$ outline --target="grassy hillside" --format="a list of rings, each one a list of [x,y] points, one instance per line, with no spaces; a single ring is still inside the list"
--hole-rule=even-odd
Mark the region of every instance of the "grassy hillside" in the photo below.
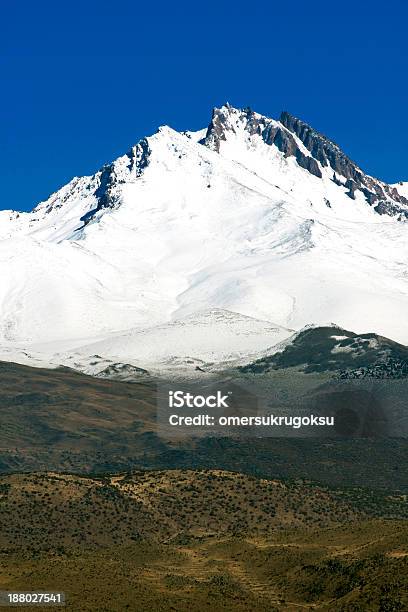
[[[2,525],[0,545],[0,583],[2,589],[58,589],[67,592],[67,610],[200,611],[204,610],[261,611],[311,609],[331,611],[368,610],[405,610],[407,605],[408,525],[406,521],[372,519],[350,499],[345,500],[340,494],[318,487],[252,478],[245,475],[217,470],[206,471],[176,470],[132,473],[93,478],[53,474],[15,474],[2,477],[0,484],[0,520]]]
[[[258,479],[239,474],[217,470],[201,471],[168,471],[139,472],[96,479],[72,475],[44,474],[18,474],[0,477],[0,519],[3,526],[0,535],[0,543],[4,550],[25,550],[29,555],[45,550],[64,549],[75,545],[93,547],[127,543],[145,538],[161,541],[169,541],[174,537],[187,539],[212,534],[219,536],[267,534],[289,526],[298,527],[308,525],[325,526],[368,517],[367,513],[353,506],[353,502],[323,488]]]
[[[189,439],[178,441],[158,437],[156,424],[157,388],[154,380],[133,383],[94,378],[66,370],[37,369],[10,363],[0,363],[0,473],[20,471],[63,471],[89,474],[138,469],[190,469],[214,468],[244,472],[258,477],[311,480],[325,485],[342,487],[362,487],[399,493],[408,493],[408,439],[383,437],[326,439],[262,438]],[[280,389],[279,402],[292,403],[292,394],[307,392],[314,402],[327,392],[314,395],[314,389],[320,389],[325,379],[320,375],[278,371],[263,376],[264,392],[271,395]],[[404,388],[393,397],[393,405],[398,405],[398,398],[404,398],[400,408],[401,413],[406,413]]]
[[[408,456],[406,439],[383,437],[351,438],[213,438],[173,440],[156,435],[157,382],[148,379],[134,383],[93,378],[67,370],[48,370],[2,363],[0,369],[0,588],[6,590],[65,590],[68,611],[166,611],[194,612],[228,610],[232,612],[318,610],[330,612],[393,611],[406,610],[408,533]],[[314,400],[326,391],[327,375],[275,370],[262,375],[263,391],[272,392],[277,388],[288,404],[300,390]],[[391,389],[397,399],[404,396],[397,380]],[[405,400],[397,406],[405,419]],[[241,374],[253,380],[259,375]]]

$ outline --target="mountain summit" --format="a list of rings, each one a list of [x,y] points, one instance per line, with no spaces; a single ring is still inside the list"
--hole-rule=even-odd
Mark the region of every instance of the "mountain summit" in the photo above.
[[[185,329],[197,320],[208,335],[212,327],[202,324],[204,312],[226,313],[222,323],[251,336],[251,348],[266,349],[263,331],[269,325],[278,330],[300,329],[307,324],[323,325],[332,320],[342,328],[385,335],[401,342],[408,342],[406,315],[408,304],[408,278],[406,267],[408,252],[408,193],[405,184],[389,185],[365,174],[339,147],[302,121],[284,111],[278,121],[247,109],[237,109],[227,105],[214,109],[208,128],[195,132],[177,132],[166,125],[91,176],[75,178],[28,213],[0,212],[0,340],[4,346],[35,347],[53,346],[57,351],[92,344],[128,331],[140,346],[145,329],[177,323],[177,329]],[[259,345],[253,339],[248,318],[256,321],[252,329],[259,330]],[[245,343],[239,342],[240,353]]]
[[[212,120],[202,143],[216,151],[221,153],[221,142],[227,140],[229,131],[235,134],[243,128],[249,136],[258,135],[267,145],[274,145],[287,157],[294,156],[298,164],[320,179],[324,168],[332,173],[332,180],[337,184],[346,188],[346,193],[350,198],[355,199],[357,190],[362,193],[370,205],[374,206],[374,210],[380,214],[396,215],[400,219],[408,219],[408,200],[396,188],[366,175],[358,166],[347,157],[335,143],[316,131],[304,122],[287,112],[282,112],[279,122],[256,113],[249,108],[239,110],[227,105],[219,109],[214,109]]]

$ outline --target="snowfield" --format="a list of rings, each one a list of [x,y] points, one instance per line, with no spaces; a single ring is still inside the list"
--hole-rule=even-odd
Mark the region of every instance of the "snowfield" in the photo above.
[[[348,196],[345,176],[333,181],[333,169],[318,162],[322,177],[315,176],[258,134],[249,134],[240,111],[224,106],[229,122],[219,142],[219,151],[203,143],[206,131],[179,133],[166,126],[91,177],[76,178],[29,213],[0,211],[0,358],[39,365],[63,363],[86,370],[92,355],[154,369],[189,358],[194,362],[224,363],[269,348],[308,324],[321,325],[333,322],[345,329],[361,332],[375,332],[408,345],[408,221],[376,212],[359,190],[353,199]],[[297,136],[292,136],[305,157],[311,154]],[[396,184],[397,191],[407,198],[407,184]]]
[[[60,360],[69,366],[70,360],[81,360],[82,355],[108,355],[112,361],[124,363],[137,357],[138,364],[153,372],[159,367],[159,371],[170,370],[195,370],[203,365],[208,372],[215,365],[219,367],[243,362],[251,355],[267,350],[292,334],[291,330],[249,317],[220,309],[214,309],[207,312],[198,314],[147,329],[127,331],[88,345],[81,346],[77,353],[61,355]],[[97,361],[89,372],[93,374],[100,370]]]

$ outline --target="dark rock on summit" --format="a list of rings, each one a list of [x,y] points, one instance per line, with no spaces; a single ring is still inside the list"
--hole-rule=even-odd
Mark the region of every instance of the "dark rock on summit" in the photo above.
[[[356,191],[361,191],[370,206],[375,206],[374,210],[380,213],[398,217],[402,219],[408,218],[408,213],[405,209],[408,205],[408,200],[399,193],[396,188],[367,175],[351,160],[343,153],[337,144],[315,130],[304,122],[285,111],[281,114],[280,121],[284,126],[299,138],[315,160],[319,161],[322,167],[330,167],[334,170],[333,180],[337,185],[346,187],[346,194],[352,199],[356,199]],[[341,181],[337,175],[346,178],[345,182]]]
[[[269,145],[274,145],[287,157],[294,156],[299,165],[317,177],[322,178],[321,171],[317,162],[313,157],[305,155],[300,149],[296,141],[291,132],[277,122],[262,116],[258,115],[249,108],[246,108],[241,111],[240,117],[244,124],[246,130],[251,136],[257,134],[262,137],[263,141]],[[207,130],[207,134],[201,143],[215,151],[220,152],[220,142],[226,140],[226,132],[235,130],[230,120],[231,113],[237,112],[228,105],[220,109],[214,109],[212,119]]]
[[[295,155],[297,161],[300,166],[307,170],[312,174],[319,178],[322,178],[322,174],[318,164],[316,160],[312,157],[304,155],[298,148]]]
[[[120,196],[117,192],[117,186],[123,182],[117,176],[115,170],[114,163],[103,166],[101,170],[99,184],[94,193],[98,201],[97,207],[87,212],[80,220],[86,225],[91,221],[100,210],[108,208],[113,208],[120,202]],[[151,151],[147,139],[143,139],[126,154],[130,161],[127,166],[129,171],[134,174],[134,178],[139,178],[142,174],[144,169],[148,166]]]
[[[321,134],[316,131],[307,124],[286,112],[281,113],[280,121],[285,127],[296,135],[310,152],[313,157],[320,162],[322,166],[330,166],[334,171],[348,179],[352,179],[358,183],[362,174],[361,170],[345,155],[337,145]]]
[[[148,140],[144,138],[135,146],[127,153],[129,160],[128,168],[130,172],[134,172],[136,178],[140,177],[147,166],[148,166],[151,152],[149,147]]]

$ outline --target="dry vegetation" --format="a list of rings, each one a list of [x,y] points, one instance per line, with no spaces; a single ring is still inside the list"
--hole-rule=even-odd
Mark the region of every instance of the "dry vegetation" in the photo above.
[[[270,612],[274,610],[383,611],[406,609],[408,527],[405,521],[370,519],[352,503],[321,487],[260,479],[221,470],[172,470],[128,473],[95,478],[50,473],[6,475],[0,478],[1,563],[0,584],[2,589],[59,589],[67,592],[67,609],[78,611],[188,611],[217,610]]]
[[[329,612],[393,612],[407,610],[407,531],[407,441],[403,439],[322,440],[268,439],[204,439],[177,445],[156,436],[156,387],[151,379],[136,384],[96,379],[67,371],[52,371],[0,363],[0,473],[0,589],[63,590],[67,593],[67,611],[201,612],[205,611],[258,612],[318,610]]]
[[[191,471],[170,470],[168,471],[138,472],[103,478],[89,478],[72,475],[44,474],[20,474],[3,476],[0,480],[0,518],[2,525],[0,540],[3,549],[10,550],[24,548],[29,554],[43,550],[83,544],[93,547],[111,544],[121,544],[146,538],[160,541],[210,535],[266,535],[289,526],[317,526],[324,527],[365,517],[363,513],[323,488],[299,484],[286,484],[218,470]]]

